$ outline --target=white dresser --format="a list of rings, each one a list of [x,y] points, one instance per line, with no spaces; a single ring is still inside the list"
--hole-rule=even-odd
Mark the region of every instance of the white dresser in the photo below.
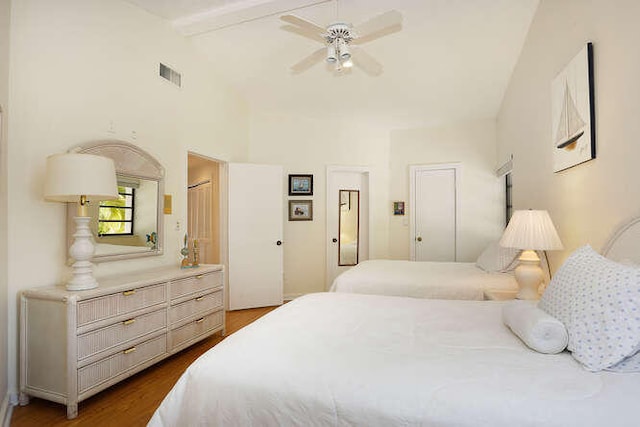
[[[67,405],[67,418],[76,418],[79,402],[100,391],[192,344],[225,328],[223,265],[203,265],[199,267],[181,270],[177,267],[166,267],[99,280],[99,288],[83,291],[67,291],[64,286],[41,287],[23,291],[21,295],[20,334],[20,404],[27,404],[30,396],[38,397]]]

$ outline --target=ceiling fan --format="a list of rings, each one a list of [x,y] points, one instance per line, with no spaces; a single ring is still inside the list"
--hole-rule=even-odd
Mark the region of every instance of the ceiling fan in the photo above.
[[[283,15],[280,19],[292,25],[283,25],[282,29],[322,43],[323,47],[315,51],[291,67],[292,74],[298,74],[303,72],[325,59],[328,67],[338,73],[349,72],[353,65],[357,66],[370,76],[377,76],[382,73],[383,67],[378,61],[363,50],[359,46],[389,34],[402,30],[402,16],[399,11],[392,10],[376,16],[355,27],[345,22],[334,22],[324,27],[294,15]]]

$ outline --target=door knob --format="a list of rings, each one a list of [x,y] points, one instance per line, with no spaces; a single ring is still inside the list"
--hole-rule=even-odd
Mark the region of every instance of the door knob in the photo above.
[[[415,239],[419,242],[423,241],[422,240],[422,237],[419,236]]]
[[[279,246],[282,245],[282,241],[280,240],[279,240],[275,243]]]
[[[337,241],[337,238],[333,238],[332,241],[333,243],[337,243],[338,239]]]

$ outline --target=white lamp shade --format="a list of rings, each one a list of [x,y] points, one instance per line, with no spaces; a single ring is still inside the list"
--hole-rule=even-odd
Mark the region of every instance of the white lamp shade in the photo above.
[[[44,195],[45,200],[63,202],[78,202],[81,196],[86,196],[87,201],[112,200],[118,198],[117,180],[113,160],[106,157],[88,154],[66,153],[52,155],[47,158]]]
[[[500,241],[500,246],[528,250],[558,250],[563,248],[561,241],[547,211],[545,210],[517,210],[513,215]]]

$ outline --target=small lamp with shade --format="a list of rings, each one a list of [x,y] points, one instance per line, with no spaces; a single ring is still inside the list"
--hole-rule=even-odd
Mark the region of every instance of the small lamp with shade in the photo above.
[[[93,275],[93,269],[91,261],[94,251],[93,236],[89,226],[90,217],[88,217],[86,203],[92,201],[111,200],[119,198],[114,163],[112,159],[105,157],[88,154],[69,153],[51,155],[47,158],[44,197],[47,201],[68,202],[74,202],[78,203],[77,215],[73,218],[76,224],[76,230],[73,235],[74,241],[69,250],[70,255],[74,260],[72,267],[72,278],[66,285],[67,290],[85,290],[94,288],[99,285]]]
[[[521,299],[539,299],[538,289],[544,278],[543,272],[540,266],[540,259],[535,250],[561,250],[563,246],[547,210],[517,210],[513,215],[499,243],[503,247],[522,249],[519,259],[519,264],[515,271],[515,277],[520,289],[516,298]]]

